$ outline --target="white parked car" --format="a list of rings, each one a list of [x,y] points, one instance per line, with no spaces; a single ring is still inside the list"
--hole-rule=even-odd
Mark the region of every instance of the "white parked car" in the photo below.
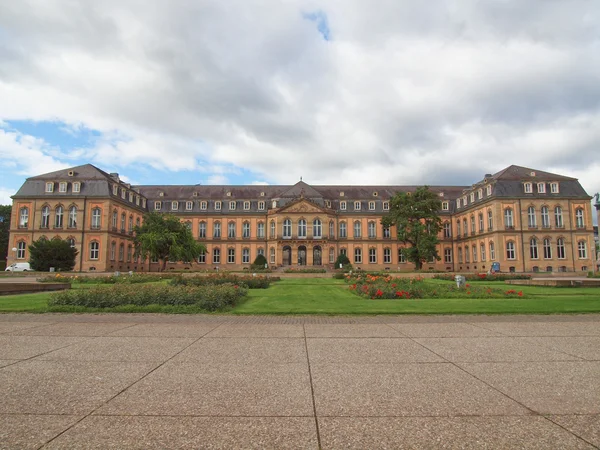
[[[6,271],[17,272],[26,271],[30,271],[32,270],[29,263],[13,263],[4,270]]]

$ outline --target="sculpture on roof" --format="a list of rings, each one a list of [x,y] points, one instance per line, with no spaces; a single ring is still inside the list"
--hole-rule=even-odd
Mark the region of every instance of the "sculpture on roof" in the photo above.
[[[600,193],[596,193],[594,194],[595,202],[595,206],[598,208],[600,208]]]

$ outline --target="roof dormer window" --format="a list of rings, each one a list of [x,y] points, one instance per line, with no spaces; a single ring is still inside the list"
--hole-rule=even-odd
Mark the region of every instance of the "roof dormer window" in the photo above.
[[[59,192],[62,193],[66,193],[67,191],[67,183],[65,182],[60,182],[59,185]]]
[[[45,185],[45,192],[48,193],[52,193],[54,189],[54,183],[52,182],[47,182]]]
[[[537,183],[537,189],[538,193],[546,193],[546,187],[545,183]]]
[[[532,187],[532,183],[528,182],[527,182],[525,183],[524,184],[524,192],[527,193],[532,193],[533,191]]]
[[[553,182],[551,183],[550,184],[550,192],[554,194],[559,193],[559,183],[557,182]]]

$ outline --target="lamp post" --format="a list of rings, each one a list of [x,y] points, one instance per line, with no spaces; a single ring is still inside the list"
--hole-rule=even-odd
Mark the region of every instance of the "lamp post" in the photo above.
[[[16,254],[18,249],[15,247],[12,248],[13,256],[13,260],[15,264],[16,261]],[[11,276],[14,276],[14,266],[12,272]]]

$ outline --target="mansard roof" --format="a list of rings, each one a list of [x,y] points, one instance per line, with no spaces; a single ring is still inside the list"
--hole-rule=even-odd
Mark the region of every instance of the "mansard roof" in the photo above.
[[[529,180],[533,182],[538,181],[576,181],[576,179],[574,178],[552,173],[533,169],[515,165],[512,165],[492,175],[492,179],[496,180],[517,181],[525,181]]]

